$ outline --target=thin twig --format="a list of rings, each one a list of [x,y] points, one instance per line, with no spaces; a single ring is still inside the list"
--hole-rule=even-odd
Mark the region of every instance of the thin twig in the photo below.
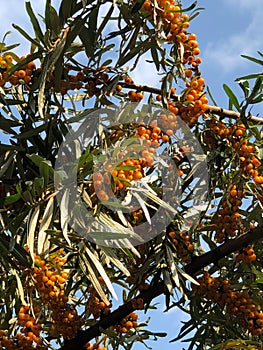
[[[232,110],[228,110],[221,107],[209,105],[207,110],[206,113],[209,113],[221,116],[221,117],[226,118],[239,119],[240,117],[240,113]],[[151,93],[159,95],[162,93],[161,89],[156,88],[147,86],[148,85],[139,85],[132,83],[133,84],[128,84],[124,82],[119,82],[118,84],[122,86],[123,88],[134,89],[138,91],[142,91]],[[263,118],[259,116],[247,115],[246,117],[248,121],[253,121],[257,123],[263,124]],[[178,96],[176,95],[172,95],[169,97],[173,100],[178,101]]]

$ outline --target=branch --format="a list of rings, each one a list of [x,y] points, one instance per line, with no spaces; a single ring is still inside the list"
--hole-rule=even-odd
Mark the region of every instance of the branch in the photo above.
[[[222,258],[252,243],[263,239],[263,227],[257,227],[242,235],[234,239],[229,240],[216,248],[200,256],[196,257],[188,264],[184,268],[185,272],[194,277],[194,275],[203,268],[211,264],[215,264]],[[79,331],[77,335],[74,339],[65,342],[65,344],[58,350],[71,350],[80,349],[88,342],[101,334],[106,329],[116,324],[134,310],[132,306],[132,300],[122,305],[117,309],[84,331]],[[142,297],[146,305],[149,303],[155,298],[161,295],[166,291],[164,281],[161,281],[146,290],[141,292],[135,299]]]
[[[208,105],[208,110],[204,113],[210,113],[226,118],[239,119],[240,117],[240,113],[232,110],[229,110],[221,108],[222,107]],[[159,95],[162,93],[161,89],[151,87],[144,85],[128,84],[124,82],[119,82],[118,84],[122,86],[123,88],[134,89],[138,91],[141,91],[153,93]],[[255,122],[263,124],[263,118],[258,116],[248,115],[247,114],[246,118]],[[178,96],[174,95],[171,95],[171,99],[178,101]]]

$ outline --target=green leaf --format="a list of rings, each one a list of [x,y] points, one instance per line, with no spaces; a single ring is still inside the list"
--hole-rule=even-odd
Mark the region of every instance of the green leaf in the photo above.
[[[208,95],[212,101],[215,106],[219,106],[218,105],[215,100],[213,96],[212,95],[210,88],[207,86],[207,91]]]
[[[263,66],[263,60],[260,60],[250,56],[245,55],[241,55],[241,57],[245,58],[253,62]]]
[[[37,41],[34,39],[25,31],[19,26],[16,24],[12,24],[13,27],[30,42],[35,45],[35,46],[41,48],[42,50],[42,45]]]
[[[15,193],[17,194],[10,195],[4,198],[4,205],[7,206],[16,202],[21,198],[21,193]]]
[[[233,92],[230,87],[225,84],[223,84],[223,87],[225,91],[229,98],[229,109],[232,109],[233,105],[240,113],[241,110],[239,102],[236,96]]]
[[[254,102],[252,102],[253,100],[256,96],[262,89],[262,80],[261,78],[257,78],[257,79],[251,92],[251,93],[247,99],[247,103],[249,104]]]
[[[43,49],[40,45],[41,50],[35,53],[28,55],[25,59],[21,60],[16,64],[9,69],[8,70],[9,75],[11,75],[16,71],[20,69],[25,65],[30,62],[40,58],[42,57],[42,53]],[[14,102],[12,103],[13,100],[8,100],[8,99],[5,101],[10,101],[10,105],[14,104]],[[23,102],[24,104],[24,101],[20,101]],[[30,39],[31,41],[31,36]]]
[[[58,15],[54,7],[52,6],[51,5],[50,0],[49,0],[46,2],[45,15],[45,21],[47,30],[50,30],[51,33],[54,33],[53,38],[55,38],[59,35],[60,31],[60,20]]]
[[[136,46],[125,56],[120,56],[118,62],[117,61],[117,66],[122,66],[132,59],[137,55],[139,55],[140,56],[151,48],[152,44],[151,42],[142,42]]]
[[[30,2],[26,2],[26,9],[32,23],[35,34],[37,41],[42,42],[43,45],[46,46],[45,39],[44,41],[44,36],[39,23],[37,19],[31,6]]]
[[[248,80],[252,79],[263,78],[263,74],[259,73],[254,73],[256,74],[252,74],[240,77],[235,80],[235,81],[240,82],[242,82],[244,80]]]
[[[62,0],[60,5],[59,12],[59,17],[61,25],[62,26],[66,23],[69,18],[82,9],[82,3],[80,2],[77,3],[77,0]],[[91,2],[90,0],[89,3]]]

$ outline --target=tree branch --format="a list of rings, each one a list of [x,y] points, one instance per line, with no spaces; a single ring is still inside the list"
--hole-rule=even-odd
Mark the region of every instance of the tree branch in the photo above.
[[[240,117],[240,113],[232,110],[223,109],[223,108],[216,106],[208,105],[208,110],[204,113],[210,113],[226,118],[239,119]],[[119,83],[123,88],[134,89],[138,91],[141,91],[153,93],[159,95],[162,93],[161,89],[150,87],[146,85],[128,84],[124,82],[119,82]],[[263,124],[263,118],[258,116],[248,115],[247,114],[246,118],[249,122],[249,120],[262,124]],[[171,95],[171,99],[178,101],[178,97],[175,95]]]
[[[203,268],[211,264],[214,264],[224,257],[250,244],[263,239],[263,227],[257,227],[244,234],[234,239],[229,240],[216,248],[200,256],[196,257],[188,264],[184,268],[185,272],[192,276],[193,276]],[[132,306],[132,301],[129,301],[99,321],[94,325],[83,331],[79,331],[77,335],[74,339],[65,342],[65,344],[58,350],[71,350],[80,349],[88,342],[103,333],[103,330],[113,326],[134,310]],[[155,298],[165,292],[165,285],[163,281],[161,281],[149,288],[149,289],[141,292],[135,299],[142,298],[146,304],[151,302]]]

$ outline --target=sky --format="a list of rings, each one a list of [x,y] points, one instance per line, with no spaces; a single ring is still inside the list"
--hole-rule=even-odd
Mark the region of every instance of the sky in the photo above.
[[[203,62],[200,68],[205,79],[215,99],[220,106],[227,108],[228,104],[228,99],[224,93],[223,84],[227,84],[236,92],[238,97],[242,97],[242,91],[234,81],[238,77],[260,71],[260,67],[253,63],[246,60],[239,55],[243,54],[257,57],[257,51],[263,52],[263,29],[262,25],[263,11],[262,0],[199,0],[199,7],[204,7],[199,16],[192,21],[190,28],[197,36]],[[183,345],[179,343],[169,343],[169,339],[175,338],[180,328],[180,323],[185,317],[175,309],[163,315],[160,311],[152,311],[149,329],[168,333],[167,340],[162,338],[157,342],[147,343],[155,350],[165,349],[170,350],[182,350]],[[10,25],[15,23],[25,28],[28,22],[23,0],[9,0],[1,7],[0,16],[0,41],[7,30],[13,30],[12,34],[8,36],[7,43],[20,42],[20,37]],[[158,82],[158,78],[152,74],[151,65],[141,62],[139,71],[135,75],[136,83],[154,85]],[[44,0],[31,1],[36,13],[43,12]],[[263,115],[263,103],[257,106],[251,111]],[[30,50],[26,45],[16,50],[19,55],[25,54],[25,50]],[[164,309],[163,298],[158,298],[154,301],[160,303],[160,310]],[[134,350],[144,349],[143,345],[137,344]],[[184,0],[183,3],[185,7],[193,2]],[[52,2],[55,6],[60,1],[57,0]],[[148,316],[140,316],[141,321]]]

